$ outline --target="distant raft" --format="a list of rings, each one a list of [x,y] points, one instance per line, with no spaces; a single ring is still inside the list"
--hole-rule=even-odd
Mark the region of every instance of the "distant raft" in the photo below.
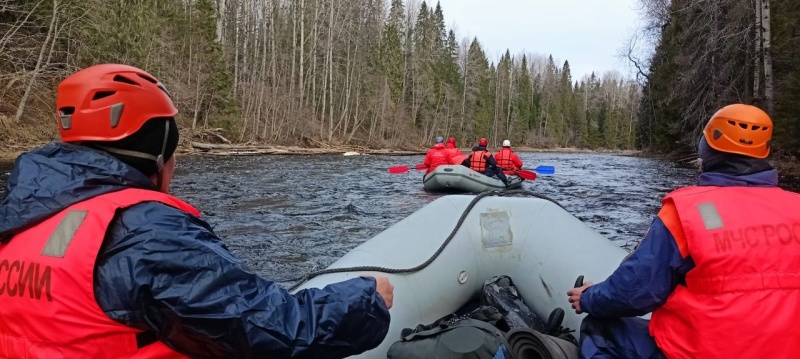
[[[524,179],[518,176],[512,175],[507,175],[509,186],[507,187],[500,179],[482,174],[462,165],[443,165],[437,167],[434,171],[424,176],[423,183],[425,190],[436,192],[471,192],[475,193],[493,190],[503,190],[520,188]]]

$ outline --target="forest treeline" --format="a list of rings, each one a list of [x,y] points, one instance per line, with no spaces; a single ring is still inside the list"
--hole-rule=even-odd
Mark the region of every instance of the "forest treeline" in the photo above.
[[[639,0],[647,23],[631,44],[655,44],[655,51],[652,57],[637,58],[635,45],[629,48],[628,55],[638,67],[643,85],[643,95],[638,114],[638,146],[665,153],[676,148],[692,152],[707,119],[720,107],[733,102],[754,104],[765,110],[772,116],[775,126],[773,148],[778,154],[797,156],[800,149],[800,52],[800,1],[794,0]]]
[[[507,51],[499,58],[490,58],[478,38],[461,38],[445,26],[443,10],[439,3],[395,0],[80,0],[0,0],[0,127],[13,128],[22,124],[53,124],[54,88],[68,74],[92,64],[112,62],[134,65],[151,72],[166,84],[181,112],[179,119],[183,127],[197,134],[215,130],[232,141],[285,144],[347,144],[398,148],[430,145],[435,136],[457,137],[463,146],[487,136],[494,147],[507,138],[519,145],[630,149],[634,147],[642,92],[638,83],[615,72],[584,74],[572,74],[568,61],[555,61],[553,56]]]

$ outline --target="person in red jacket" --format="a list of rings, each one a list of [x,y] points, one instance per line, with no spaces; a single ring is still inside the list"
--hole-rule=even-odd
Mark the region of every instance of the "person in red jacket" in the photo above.
[[[440,136],[437,136],[435,145],[427,152],[424,162],[423,162],[427,169],[426,174],[431,172],[441,165],[449,165],[454,164],[453,159],[449,151],[448,152],[443,143],[444,139]]]
[[[394,290],[386,277],[362,277],[291,293],[272,280],[254,273],[233,256],[196,208],[168,194],[175,167],[175,151],[179,141],[175,107],[165,87],[155,77],[138,68],[114,63],[89,67],[69,76],[59,84],[55,102],[61,139],[19,156],[8,180],[7,191],[0,203],[0,357],[6,358],[344,358],[378,347],[388,332]]]
[[[447,139],[446,148],[449,153],[450,153],[454,160],[458,158],[459,156],[463,156],[463,154],[457,147],[456,143],[456,139],[452,137],[451,137]],[[461,161],[456,161],[459,162]]]
[[[512,151],[510,141],[506,139],[503,142],[502,147],[494,156],[498,166],[502,169],[505,174],[514,174],[523,167],[523,163],[517,154]]]
[[[777,188],[778,174],[767,160],[774,125],[768,115],[756,106],[734,104],[722,108],[711,117],[704,130],[698,148],[702,170],[697,186],[682,188],[669,193],[662,201],[663,205],[647,234],[637,247],[606,280],[595,285],[589,282],[566,293],[576,313],[588,313],[581,326],[580,350],[582,358],[794,358],[800,350],[800,329],[796,319],[800,314],[800,195]],[[638,317],[652,312],[650,321]]]

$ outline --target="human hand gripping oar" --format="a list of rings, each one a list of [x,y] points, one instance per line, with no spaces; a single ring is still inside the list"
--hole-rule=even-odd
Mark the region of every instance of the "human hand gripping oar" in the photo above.
[[[390,167],[388,170],[389,173],[395,174],[404,173],[410,170],[408,166],[393,166],[395,167]],[[428,169],[426,168],[428,167],[423,164],[417,164],[415,167],[416,170],[423,170]]]

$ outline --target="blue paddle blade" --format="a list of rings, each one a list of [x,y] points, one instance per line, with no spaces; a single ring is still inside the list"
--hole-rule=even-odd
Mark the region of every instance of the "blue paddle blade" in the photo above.
[[[554,166],[548,166],[542,165],[535,168],[534,171],[538,173],[539,174],[544,174],[551,175],[555,173],[555,169]]]

